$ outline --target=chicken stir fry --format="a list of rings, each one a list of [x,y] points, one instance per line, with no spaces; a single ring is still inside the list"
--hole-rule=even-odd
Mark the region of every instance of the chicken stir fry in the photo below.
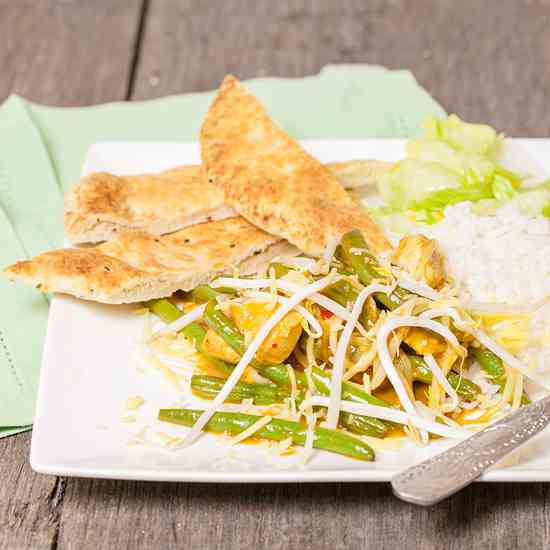
[[[528,371],[513,355],[484,332],[481,320],[472,318],[458,301],[446,278],[443,255],[434,241],[418,234],[402,239],[389,262],[383,263],[370,252],[360,231],[346,234],[330,256],[319,260],[304,257],[273,263],[255,278],[222,277],[207,286],[199,287],[186,296],[186,315],[169,300],[157,300],[147,304],[151,311],[169,324],[170,330],[192,344],[198,359],[190,387],[195,396],[212,402],[205,411],[193,409],[162,409],[160,420],[193,427],[188,437],[196,437],[201,430],[227,433],[239,438],[251,436],[311,448],[320,448],[365,460],[373,460],[372,438],[379,440],[398,435],[426,445],[432,436],[458,438],[468,435],[470,426],[480,427],[529,401],[521,382]],[[223,403],[240,403],[244,409],[236,413],[220,410]],[[471,372],[484,383],[479,384],[470,378]],[[215,366],[216,377],[204,365]]]

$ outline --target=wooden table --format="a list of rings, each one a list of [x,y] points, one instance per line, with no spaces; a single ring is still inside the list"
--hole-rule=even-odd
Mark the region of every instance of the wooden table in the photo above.
[[[410,68],[420,81],[447,109],[469,120],[483,120],[514,136],[549,136],[550,129],[550,5],[549,1],[405,0],[380,1],[232,0],[0,0],[0,100],[14,91],[36,101],[56,105],[86,105],[115,100],[131,100],[215,88],[227,71],[244,78],[261,75],[301,76],[314,73],[328,63],[371,63]],[[550,486],[538,484],[514,485],[478,484],[432,509],[421,509],[395,500],[387,484],[236,485],[170,484],[58,478],[33,474],[28,465],[30,433],[0,440],[0,547],[10,549],[31,548],[271,548],[326,549],[351,548],[401,549],[550,548]]]

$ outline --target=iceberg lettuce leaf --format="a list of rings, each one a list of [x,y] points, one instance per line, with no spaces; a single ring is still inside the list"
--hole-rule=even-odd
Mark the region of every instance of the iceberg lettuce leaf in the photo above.
[[[408,158],[424,161],[433,162],[440,164],[464,176],[467,183],[478,183],[484,181],[490,181],[499,168],[494,161],[487,157],[476,153],[465,153],[455,149],[443,141],[424,138],[418,138],[410,141],[407,145],[407,152]]]
[[[426,138],[444,141],[454,149],[467,153],[484,155],[494,158],[502,148],[503,138],[489,125],[466,123],[457,116],[451,113],[445,121],[434,117],[428,117],[423,124]]]
[[[458,188],[441,189],[428,194],[421,200],[417,201],[411,205],[411,209],[416,210],[443,210],[446,206],[466,201],[478,202],[479,201],[494,198],[492,186],[484,183],[472,185]]]
[[[492,182],[491,187],[492,193],[495,199],[502,201],[509,200],[515,197],[518,193],[511,180],[499,174],[495,174]]]
[[[378,190],[386,205],[397,210],[407,210],[415,203],[423,199],[435,191],[450,189],[461,188],[465,183],[459,174],[438,163],[413,159],[407,159],[395,164],[389,172],[380,177],[377,183]]]

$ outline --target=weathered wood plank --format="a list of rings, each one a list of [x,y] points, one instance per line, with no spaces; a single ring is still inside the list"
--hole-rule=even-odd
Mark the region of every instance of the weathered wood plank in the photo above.
[[[213,3],[207,1],[151,0],[136,75],[134,99],[177,93],[216,88],[226,73],[231,72],[242,78],[261,76],[301,76],[317,72],[324,64],[355,60],[349,55],[365,50],[366,38],[363,33],[363,23],[358,14],[371,10],[364,1],[356,0],[335,3],[327,0],[314,2],[289,0],[249,2],[245,0]]]
[[[0,0],[0,66],[2,70],[0,81],[0,102],[10,93],[18,93],[34,101],[55,105],[85,105],[113,100],[125,99],[132,67],[134,46],[143,0],[102,0],[91,2],[84,0],[17,0]]]
[[[547,521],[549,493],[543,485],[475,485],[446,502],[430,509],[423,509],[397,501],[386,484],[266,485],[201,485],[69,480],[64,503],[59,541],[61,547],[71,549],[148,548],[176,549],[181,548],[269,548],[274,550],[290,548],[342,549],[359,548],[382,550],[400,548],[445,549],[480,548],[495,550],[519,548],[547,548],[550,543]]]
[[[72,105],[90,104],[116,99],[125,99],[134,57],[134,46],[143,0],[105,0],[90,2],[83,0],[43,0],[36,2],[29,0],[0,0],[0,101],[11,93],[19,93],[35,101],[51,104]],[[30,437],[29,433],[0,440],[0,549],[51,548],[56,547],[65,481],[53,476],[41,476],[32,472],[28,463]]]
[[[467,119],[485,121],[514,136],[546,136],[550,127],[550,113],[547,108],[547,99],[550,95],[550,80],[546,76],[550,61],[550,45],[546,31],[550,25],[550,4],[545,0],[492,2],[441,0],[418,0],[412,3],[405,0],[381,0],[303,1],[281,0],[276,2],[237,0],[221,2],[166,0],[151,0],[136,76],[134,99],[215,88],[228,71],[242,78],[265,75],[298,76],[314,73],[327,63],[375,63],[394,68],[410,68],[423,85],[448,109]]]
[[[0,549],[33,548],[33,549],[50,548],[57,535],[64,484],[63,480],[50,476],[41,476],[32,472],[28,463],[30,433],[9,437],[0,441],[0,469],[2,480],[0,484]]]

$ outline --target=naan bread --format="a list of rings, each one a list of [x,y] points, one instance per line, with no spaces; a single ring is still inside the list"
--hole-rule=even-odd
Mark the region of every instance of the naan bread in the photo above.
[[[223,193],[209,182],[201,166],[181,166],[161,173],[132,176],[118,176],[107,173],[95,173],[81,179],[65,196],[65,225],[66,233],[72,243],[93,243],[113,239],[122,232],[133,231],[142,231],[155,235],[161,235],[203,222],[229,218],[237,215],[234,209],[225,204]],[[339,178],[344,187],[353,188],[375,183],[378,176],[385,171],[390,164],[381,161],[359,160],[325,165]]]
[[[277,255],[294,255],[299,252],[287,243],[255,227],[241,217],[199,224],[164,236],[155,236],[140,232],[133,232],[121,235],[116,239],[94,247],[60,249],[44,253],[31,260],[18,262],[3,271],[10,280],[19,280],[35,286],[44,292],[58,292],[72,295],[83,299],[106,303],[130,303],[168,296],[179,290],[190,290],[200,284],[207,283],[221,273],[228,272],[243,262],[243,272],[251,272],[260,267],[259,260],[265,263]]]
[[[65,195],[65,227],[67,235],[72,243],[98,242],[112,239],[122,232],[133,231],[142,231],[155,235],[166,234],[199,223],[237,216],[235,211],[224,203],[223,194],[208,182],[201,166],[182,166],[162,173],[134,176],[117,176],[107,173],[95,173],[85,177]]]
[[[394,163],[378,160],[354,160],[343,162],[339,162],[323,164],[337,178],[340,185],[346,189],[355,189],[376,184],[380,177],[390,171]]]
[[[225,201],[250,222],[270,233],[286,239],[305,253],[316,256],[321,255],[327,243],[353,229],[361,230],[373,252],[379,253],[390,248],[390,244],[381,230],[358,204],[348,195],[335,177],[281,128],[272,121],[263,106],[232,76],[227,76],[208,112],[201,131],[201,154],[204,168],[211,182],[223,192]]]

